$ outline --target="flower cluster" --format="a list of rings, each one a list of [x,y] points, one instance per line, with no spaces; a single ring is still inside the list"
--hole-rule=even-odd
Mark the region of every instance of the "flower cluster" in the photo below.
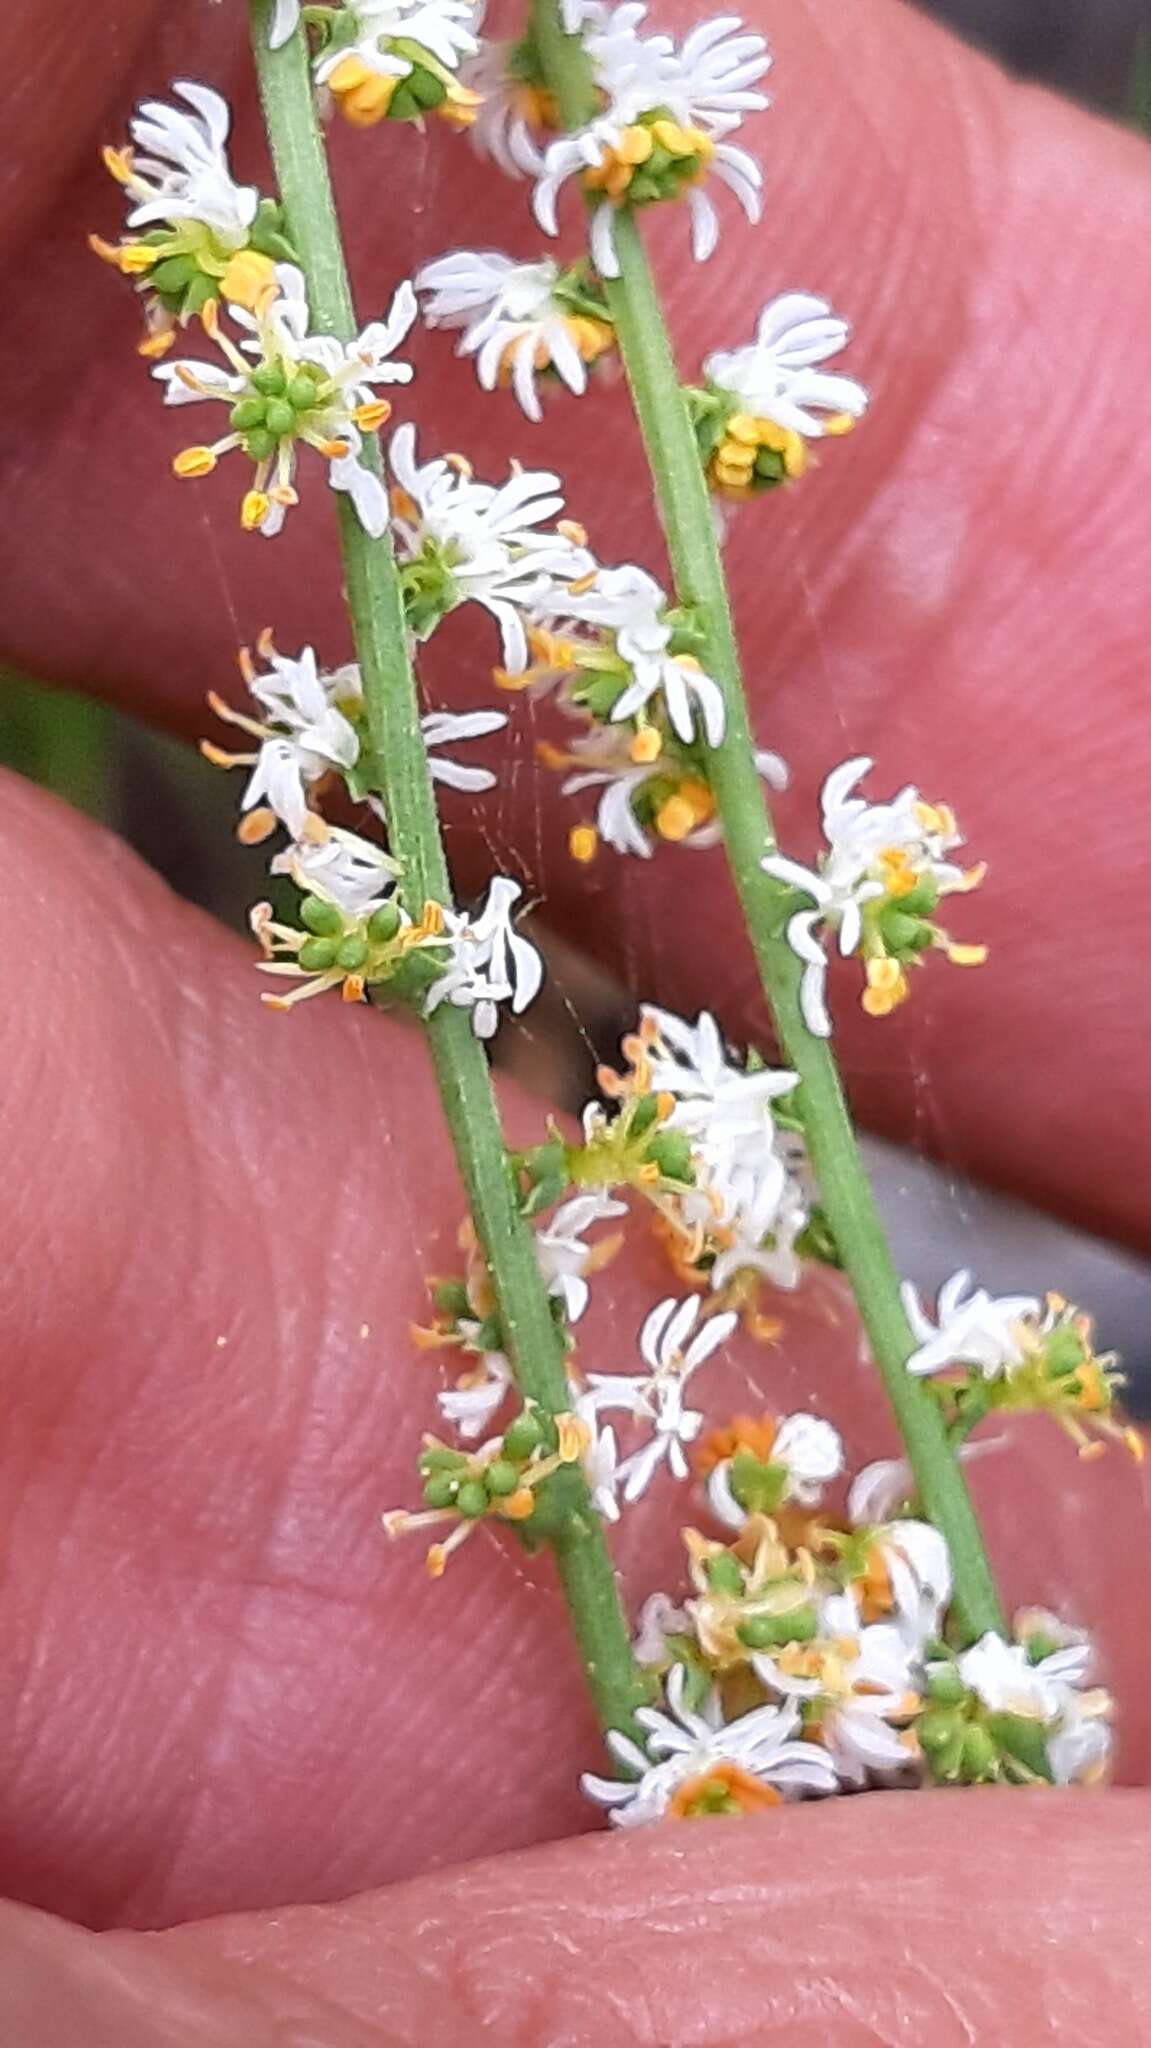
[[[1095,1355],[1092,1320],[1059,1295],[991,1297],[985,1289],[970,1289],[970,1274],[960,1270],[941,1287],[935,1324],[925,1313],[915,1287],[904,1284],[904,1302],[918,1346],[907,1363],[910,1374],[930,1380],[956,1438],[964,1437],[990,1413],[1020,1412],[1048,1414],[1074,1440],[1082,1456],[1099,1457],[1107,1436],[1123,1443],[1138,1461],[1144,1457],[1144,1443],[1138,1432],[1114,1418],[1115,1399],[1124,1382],[1113,1353]]]
[[[588,124],[551,142],[543,153],[533,200],[534,215],[546,234],[558,234],[557,202],[562,187],[573,178],[595,202],[591,226],[591,253],[599,273],[608,279],[620,273],[614,235],[616,212],[671,199],[685,199],[691,214],[693,255],[701,262],[713,253],[720,223],[704,182],[710,176],[729,186],[751,222],[759,218],[762,174],[755,160],[728,139],[740,126],[745,113],[765,108],[767,97],[753,89],[771,65],[765,40],[729,16],[696,27],[679,46],[667,35],[644,37],[638,32],[647,8],[629,0],[609,12],[594,11],[583,37],[599,106]]]
[[[929,951],[941,948],[953,965],[982,965],[986,947],[954,943],[934,919],[943,897],[976,889],[983,878],[984,868],[962,869],[945,857],[963,843],[949,809],[927,804],[910,785],[888,803],[871,804],[852,791],[873,765],[868,758],[856,758],[843,763],[826,778],[821,795],[823,830],[828,849],[814,869],[773,851],[761,863],[768,875],[811,898],[812,907],[796,911],[787,925],[788,942],[804,966],[802,997],[804,1019],[813,1035],[827,1036],[832,1028],[824,993],[828,960],[816,928],[835,931],[841,955],[862,957],[867,982],[861,1001],[869,1016],[886,1016],[909,995],[908,969],[921,965]]]
[[[412,326],[418,310],[410,284],[400,284],[386,320],[369,324],[351,345],[312,332],[303,275],[294,265],[280,264],[253,312],[234,304],[228,310],[245,337],[237,345],[224,331],[210,305],[201,310],[203,323],[228,365],[193,359],[160,362],[153,373],[163,383],[165,404],[179,406],[205,401],[223,402],[229,409],[229,432],[214,443],[189,447],[176,456],[172,467],[179,478],[198,478],[211,473],[221,455],[240,449],[254,465],[254,478],[241,504],[241,525],[271,538],[281,531],[288,509],[298,502],[295,480],[299,446],[309,446],[327,462],[330,487],[349,496],[367,533],[381,535],[387,523],[387,498],[378,474],[364,459],[364,435],[372,433],[389,417],[391,406],[374,387],[411,380],[411,365],[390,359]]]
[[[346,0],[343,6],[314,10],[319,43],[314,62],[314,79],[354,127],[371,127],[384,120],[417,123],[433,112],[456,128],[467,128],[475,118],[479,97],[460,80],[460,65],[478,52],[477,26],[483,9],[478,0]],[[280,47],[297,31],[301,20],[300,0],[276,0],[270,31],[271,47]]]
[[[700,1445],[695,1462],[708,1477],[708,1498],[733,1535],[728,1541],[686,1529],[689,1591],[679,1605],[662,1592],[648,1598],[640,1618],[635,1654],[663,1680],[667,1707],[639,1710],[643,1744],[614,1732],[608,1739],[619,1777],[584,1776],[584,1791],[618,1824],[753,1812],[784,1799],[883,1786],[910,1788],[928,1783],[1093,1783],[1105,1772],[1110,1754],[1109,1696],[1088,1684],[1092,1653],[1087,1638],[1034,1610],[1016,1616],[1014,1641],[990,1634],[965,1652],[946,1648],[952,1580],[946,1545],[931,1524],[909,1517],[872,1523],[828,1512],[822,1496],[843,1465],[838,1437],[822,1418],[797,1414],[782,1420],[742,1418]],[[851,1494],[873,1492],[865,1470]]]
[[[173,344],[176,328],[221,299],[253,311],[273,279],[275,261],[292,259],[278,205],[232,179],[227,150],[231,119],[227,104],[213,89],[187,80],[173,87],[187,108],[156,101],[142,103],[129,127],[142,156],[130,147],[104,149],[104,163],[123,189],[128,206],[125,236],[115,245],[93,235],[89,241],[95,252],[137,282],[146,302],[147,334],[139,348],[148,357],[162,356]]]
[[[685,392],[710,486],[723,497],[741,500],[802,475],[808,466],[808,442],[849,432],[867,407],[867,392],[853,379],[818,367],[845,347],[850,330],[823,299],[792,291],[776,299],[762,312],[753,345],[732,351],[715,352],[704,361],[704,387],[689,387]]]
[[[534,422],[543,418],[537,377],[561,382],[576,397],[585,393],[589,368],[615,348],[614,328],[602,293],[584,262],[561,269],[550,257],[537,262],[520,262],[499,253],[457,251],[423,267],[414,280],[417,292],[427,295],[422,317],[429,326],[463,329],[458,353],[474,357],[478,380],[485,390],[509,384],[524,414]]]

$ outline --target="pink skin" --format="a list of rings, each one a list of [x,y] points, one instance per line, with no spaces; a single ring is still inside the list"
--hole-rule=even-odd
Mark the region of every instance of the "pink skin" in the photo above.
[[[6,1318],[10,1387],[0,1466],[6,1533],[2,1883],[12,1895],[95,1926],[148,1927],[229,1911],[249,1917],[164,1938],[93,1937],[13,1911],[4,1976],[29,2003],[21,2041],[116,2041],[464,2041],[485,2018],[514,2040],[762,2040],[799,2018],[847,2048],[929,2019],[932,2040],[1011,2037],[1010,1996],[1082,2044],[1143,2038],[1125,1906],[1147,1823],[1140,1797],[869,1799],[729,1830],[526,1847],[587,1825],[572,1783],[595,1746],[548,1570],[479,1535],[432,1591],[412,1549],[382,1545],[378,1510],[411,1495],[411,1457],[439,1370],[413,1357],[407,1325],[425,1312],[421,1274],[448,1261],[459,1202],[418,1040],[395,1024],[327,1002],[289,1020],[259,1010],[249,956],[108,839],[16,784],[5,804]],[[777,49],[769,222],[753,245],[732,221],[710,273],[673,266],[687,354],[749,331],[762,298],[790,283],[819,287],[857,319],[854,364],[876,389],[875,417],[792,496],[742,515],[730,549],[767,739],[797,768],[785,823],[803,848],[825,750],[808,743],[812,692],[836,708],[835,752],[877,751],[879,790],[907,775],[954,803],[995,880],[954,924],[998,945],[985,977],[934,969],[903,1017],[863,1029],[842,990],[843,1040],[862,1106],[889,1131],[913,1129],[905,1075],[929,1072],[930,1130],[951,1157],[1130,1238],[1146,1232],[1147,1181],[1113,1164],[1146,1153],[1148,1108],[1140,1097],[1143,951],[1129,944],[1148,839],[1135,689],[1145,645],[1137,598],[1151,503],[1127,365],[1147,317],[1148,158],[1139,144],[1003,79],[910,13],[874,0],[839,0],[835,41],[811,0],[768,23]],[[205,686],[226,686],[234,645],[272,618],[283,641],[348,651],[314,556],[330,534],[322,484],[272,549],[234,531],[237,472],[179,487],[165,475],[184,423],[147,408],[127,288],[86,266],[81,229],[115,229],[116,197],[88,168],[134,99],[183,74],[233,86],[250,115],[234,9],[117,4],[65,20],[10,6],[0,22],[0,78],[19,79],[5,137],[28,185],[4,184],[0,238],[13,263],[4,387],[21,395],[8,477],[6,655],[196,728]],[[1119,1454],[1085,1467],[1051,1433],[1031,1428],[976,1475],[1008,1600],[1048,1600],[1102,1626],[1108,1676],[1124,1702],[1123,1779],[1146,1776],[1147,1515],[1141,1474]],[[763,1031],[717,864],[635,866],[573,877],[554,826],[537,860],[530,721],[515,714],[508,752],[520,773],[486,816],[554,906],[635,970],[641,991]],[[837,1290],[816,1291],[788,1309],[783,1349],[736,1348],[730,1405],[823,1403],[848,1426],[854,1459],[891,1447]],[[340,136],[344,173],[374,180],[383,157],[437,168],[418,251],[502,240],[507,190],[450,137],[404,138]],[[503,399],[482,403],[442,337],[428,341],[418,403],[429,441],[566,459],[568,412],[532,431]],[[619,397],[604,397],[599,450],[578,439],[570,498],[606,557],[644,553]],[[673,1580],[682,1503],[665,1487],[627,1524],[621,1549],[631,1591]],[[602,1364],[667,1280],[656,1253],[599,1285],[587,1348]],[[389,204],[360,235],[359,274],[389,288],[416,255],[405,210]],[[262,1918],[262,1910],[416,1879],[350,1906]],[[700,1969],[660,1955],[688,1896]],[[518,1852],[459,1879],[417,1874],[497,1851]],[[561,1907],[574,1949],[558,1958],[546,1932]],[[513,1099],[512,1129],[537,1129],[540,1106]],[[914,1909],[900,1906],[899,1867],[917,1871]],[[432,695],[459,702],[446,668]]]

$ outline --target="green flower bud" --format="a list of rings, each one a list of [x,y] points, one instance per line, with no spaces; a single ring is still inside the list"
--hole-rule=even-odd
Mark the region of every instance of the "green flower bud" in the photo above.
[[[460,1514],[467,1519],[479,1519],[487,1512],[489,1497],[485,1486],[477,1480],[469,1479],[461,1483],[456,1494],[455,1504]]]
[[[301,369],[293,377],[289,383],[285,394],[287,402],[298,412],[306,412],[315,406],[318,393],[318,383],[314,374],[308,369]]]
[[[744,1574],[738,1560],[728,1552],[721,1552],[708,1559],[706,1568],[709,1588],[736,1598],[742,1597],[744,1590]]]
[[[928,1672],[926,1688],[929,1698],[941,1704],[956,1705],[966,1697],[966,1688],[956,1665],[949,1662],[942,1670]]]
[[[299,909],[301,922],[310,932],[322,936],[337,936],[343,931],[343,918],[337,906],[323,899],[311,895],[303,897]]]
[[[1046,1373],[1053,1378],[1065,1377],[1076,1371],[1085,1361],[1087,1353],[1082,1337],[1070,1325],[1056,1327],[1045,1341],[1043,1360]]]
[[[1044,1724],[1034,1719],[1007,1713],[997,1713],[988,1716],[988,1727],[1001,1753],[1021,1764],[1025,1772],[1050,1782],[1052,1776]]]
[[[182,294],[193,276],[196,266],[189,255],[174,255],[157,262],[147,273],[147,283],[156,292],[168,294]]]
[[[282,368],[278,365],[270,363],[261,363],[251,373],[251,382],[257,391],[268,397],[281,397],[285,390],[286,380]]]
[[[277,444],[275,436],[263,425],[248,432],[244,440],[245,451],[254,462],[268,462],[275,452]]]
[[[400,928],[401,919],[399,907],[389,901],[372,913],[367,926],[368,937],[375,943],[380,944],[388,943],[395,938]]]
[[[441,1509],[453,1506],[456,1500],[457,1482],[448,1472],[432,1472],[425,1481],[423,1491],[425,1503],[432,1508]]]
[[[949,1707],[929,1708],[922,1714],[916,1724],[916,1732],[933,1777],[942,1782],[953,1782],[961,1769],[964,1737],[968,1725],[960,1714]]]
[[[920,950],[933,943],[932,933],[922,920],[905,912],[902,906],[897,909],[888,909],[883,912],[880,922],[885,940],[891,953],[898,957],[907,953]]]
[[[972,1723],[967,1729],[963,1739],[961,1758],[961,1775],[967,1783],[983,1783],[993,1781],[998,1775],[998,1755],[995,1742],[986,1728],[978,1723]]]
[[[497,1497],[507,1496],[515,1492],[520,1482],[520,1472],[518,1466],[507,1459],[497,1458],[487,1466],[485,1473],[485,1483],[489,1495]]]
[[[296,414],[286,398],[273,397],[269,400],[266,411],[265,420],[268,431],[278,439],[295,434],[296,428]]]
[[[449,1279],[437,1283],[432,1291],[433,1304],[437,1311],[455,1317],[464,1316],[469,1313],[470,1307],[466,1286],[461,1280]]]
[[[535,1411],[525,1409],[509,1426],[504,1435],[504,1452],[508,1458],[521,1463],[527,1460],[543,1441],[543,1431]]]
[[[657,1121],[659,1113],[658,1103],[655,1094],[647,1094],[636,1099],[631,1112],[631,1129],[634,1134],[639,1135],[648,1130]]]
[[[662,1176],[673,1181],[691,1183],[694,1179],[690,1141],[679,1131],[658,1130],[651,1138],[646,1149],[645,1157],[656,1164]]]
[[[356,934],[350,934],[339,943],[336,952],[336,963],[347,972],[357,972],[367,963],[369,948],[365,939]]]
[[[305,940],[300,948],[298,956],[299,965],[308,972],[325,972],[333,966],[337,955],[337,943],[332,937],[312,936]]]
[[[433,1445],[424,1449],[420,1454],[418,1462],[420,1471],[425,1474],[441,1470],[459,1473],[468,1463],[467,1455],[448,1446]]]
[[[430,70],[417,65],[403,83],[420,109],[429,110],[438,107],[446,97],[446,87],[442,79]]]
[[[498,1315],[492,1315],[485,1318],[479,1323],[474,1340],[477,1349],[486,1352],[500,1351],[503,1347],[503,1327]]]
[[[252,396],[241,399],[232,409],[230,415],[230,424],[235,431],[245,433],[264,424],[265,402],[260,396]]]
[[[930,917],[938,906],[940,898],[939,886],[930,875],[922,875],[911,889],[897,899],[900,911],[916,917]]]
[[[734,1498],[749,1513],[771,1514],[781,1505],[787,1482],[787,1467],[759,1460],[748,1450],[739,1450],[731,1461],[729,1481]]]
[[[814,1609],[807,1607],[776,1615],[765,1614],[750,1616],[738,1626],[736,1632],[741,1642],[751,1649],[763,1649],[813,1640],[818,1632],[818,1619]]]

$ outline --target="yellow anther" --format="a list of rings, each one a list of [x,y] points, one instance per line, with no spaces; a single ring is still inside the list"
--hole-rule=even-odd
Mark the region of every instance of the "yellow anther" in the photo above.
[[[527,1486],[522,1486],[510,1495],[493,1502],[493,1512],[502,1518],[514,1521],[527,1520],[535,1510],[535,1499],[532,1490]]]
[[[647,727],[634,734],[629,746],[629,754],[632,761],[638,765],[652,764],[658,759],[662,749],[662,742],[660,734],[655,728]]]
[[[362,974],[347,974],[341,989],[342,1000],[346,1003],[359,1002],[365,1000],[365,983]]]
[[[157,260],[157,251],[149,246],[137,243],[123,245],[119,251],[119,267],[124,274],[129,276],[142,275],[152,269]]]
[[[384,76],[373,71],[357,56],[349,53],[336,68],[328,82],[342,112],[352,125],[365,127],[374,125],[385,117],[399,81],[395,76]]]
[[[221,296],[229,303],[254,311],[270,285],[275,285],[274,266],[272,259],[251,248],[238,251],[231,259],[220,280],[219,288]]]
[[[827,417],[823,424],[823,432],[825,436],[835,438],[846,436],[853,431],[857,423],[852,415],[844,413]]]
[[[164,356],[171,348],[175,339],[175,329],[170,327],[156,329],[141,340],[137,345],[137,353],[148,360],[156,360]]]
[[[643,1185],[657,1185],[662,1177],[657,1162],[649,1161],[640,1166],[636,1175],[637,1182]]]
[[[797,478],[805,473],[808,463],[808,452],[806,444],[798,433],[792,432],[787,435],[783,455],[784,470],[788,477]]]
[[[673,843],[683,841],[695,827],[698,821],[693,806],[678,792],[666,799],[657,812],[654,820],[659,836]]]
[[[315,443],[318,451],[326,460],[333,461],[340,460],[350,452],[349,444],[345,441],[338,438],[329,439]]]
[[[501,668],[493,668],[492,679],[497,688],[507,691],[518,692],[527,688],[532,679],[531,670],[513,674]]]
[[[570,766],[572,757],[561,749],[546,741],[540,741],[536,747],[536,757],[540,764],[553,771],[561,771]]]
[[[590,1433],[586,1425],[569,1412],[556,1415],[558,1457],[562,1463],[569,1464],[578,1461],[590,1444]]]
[[[399,486],[393,486],[390,493],[392,511],[396,517],[410,524],[419,524],[420,520],[419,508],[409,493]]]
[[[861,998],[861,1004],[866,1014],[876,1017],[887,1016],[906,999],[909,993],[907,978],[899,962],[886,956],[866,961],[866,969],[868,985]]]
[[[1081,1444],[1078,1448],[1078,1457],[1084,1461],[1096,1461],[1105,1454],[1106,1448],[1105,1444],[1099,1439],[1093,1439]]]
[[[444,99],[435,110],[439,117],[454,128],[464,130],[474,125],[483,102],[482,95],[456,82],[449,85]]]
[[[580,547],[586,547],[588,540],[588,534],[586,528],[576,521],[566,518],[557,522],[557,532],[574,545]]]
[[[1146,1456],[1146,1443],[1140,1433],[1133,1427],[1127,1427],[1123,1432],[1123,1440],[1128,1450],[1137,1463],[1144,1463]]]
[[[593,588],[597,580],[598,570],[594,570],[574,581],[568,585],[569,594],[576,595],[584,594]]]
[[[582,359],[588,363],[615,346],[615,329],[605,322],[586,316],[565,316],[564,324]]]
[[[679,796],[690,808],[697,824],[704,823],[714,815],[715,804],[713,794],[707,783],[695,778],[689,778],[680,785]]]
[[[587,824],[574,826],[568,834],[568,850],[571,858],[582,864],[587,864],[594,860],[598,849],[598,834],[595,828]]]
[[[125,186],[131,183],[133,175],[131,149],[126,147],[118,149],[107,145],[101,152],[101,159],[105,167],[117,182]]]
[[[988,957],[988,946],[982,945],[949,943],[946,949],[948,959],[952,964],[963,967],[983,965]]]
[[[726,422],[725,436],[738,443],[746,445],[753,453],[763,440],[761,429],[764,423],[752,416],[745,413],[736,413]]]
[[[432,936],[437,936],[442,933],[445,927],[444,911],[441,904],[433,900],[427,900],[424,905],[421,920],[421,924],[425,933]]]
[[[637,166],[647,161],[652,153],[654,145],[651,129],[636,125],[624,129],[619,142],[611,153],[621,164]]]
[[[357,426],[367,432],[375,431],[391,417],[392,407],[389,401],[381,399],[363,403],[355,409],[352,416]]]
[[[175,475],[183,479],[207,476],[216,467],[217,457],[210,447],[202,446],[192,446],[181,451],[173,458],[172,468]]]
[[[278,822],[274,812],[266,807],[260,806],[246,813],[236,828],[236,837],[243,845],[252,846],[263,843],[276,829]],[[201,743],[206,753],[207,743]]]
[[[253,531],[258,529],[267,517],[272,504],[266,493],[255,489],[247,491],[242,501],[240,512],[240,523],[243,531]]]
[[[437,1544],[429,1547],[425,1560],[426,1570],[429,1577],[434,1580],[438,1580],[444,1575],[448,1559],[448,1554],[445,1545]],[[389,1529],[388,1534],[395,1533]]]

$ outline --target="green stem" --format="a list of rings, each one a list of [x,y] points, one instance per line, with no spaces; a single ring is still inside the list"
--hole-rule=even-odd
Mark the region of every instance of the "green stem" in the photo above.
[[[534,1236],[519,1210],[516,1187],[502,1132],[487,1060],[464,1011],[445,1004],[427,1022],[427,1036],[440,1096],[481,1247],[489,1268],[519,1390],[554,1416],[570,1406],[564,1352],[536,1258]],[[425,752],[397,573],[389,536],[375,541],[365,533],[348,498],[337,500],[346,593],[361,671],[369,737],[387,807],[391,845],[404,867],[400,887],[408,909],[417,917],[426,899],[450,901],[450,885]],[[316,120],[305,36],[300,31],[275,53],[266,44],[272,0],[251,0],[253,42],[265,117],[288,227],[308,283],[309,302],[317,330],[349,342],[357,330],[324,149]],[[579,1466],[568,1465],[540,1488],[540,1517],[555,1553],[589,1687],[604,1727],[633,1729],[632,1712],[647,1696],[647,1683],[636,1665],[601,1524]],[[379,445],[369,437],[363,459],[379,469]]]
[[[915,1343],[900,1297],[898,1278],[852,1126],[830,1045],[807,1030],[800,1003],[801,966],[786,939],[791,893],[764,873],[760,861],[777,843],[757,769],[736,640],[707,488],[655,285],[634,214],[620,207],[614,228],[621,277],[604,285],[649,460],[679,600],[694,607],[704,633],[703,663],[723,689],[727,716],[724,742],[709,755],[709,779],[723,828],[727,857],[783,1052],[800,1079],[799,1104],[809,1154],[825,1209],[928,1514],[949,1541],[955,1580],[955,1611],[960,1625],[971,1637],[1004,1627],[1002,1614],[974,1509],[934,1399],[905,1369]],[[534,0],[535,41],[544,73],[568,127],[583,125],[597,107],[590,69],[581,41],[563,34],[555,0]]]

